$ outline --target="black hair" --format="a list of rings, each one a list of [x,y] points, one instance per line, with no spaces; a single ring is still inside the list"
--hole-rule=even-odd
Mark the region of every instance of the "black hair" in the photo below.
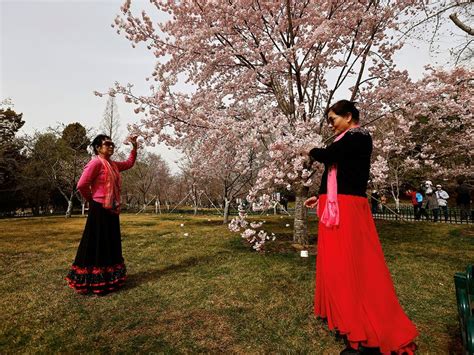
[[[92,149],[93,148],[95,155],[98,155],[98,150],[102,144],[104,140],[109,139],[109,140],[112,139],[108,136],[104,134],[98,134],[94,139],[91,144]]]
[[[345,100],[340,100],[331,106],[326,110],[324,115],[326,119],[328,119],[328,115],[330,111],[332,111],[337,115],[341,116],[345,116],[349,113],[350,113],[354,122],[357,123],[359,122],[359,111],[355,106],[356,102]]]

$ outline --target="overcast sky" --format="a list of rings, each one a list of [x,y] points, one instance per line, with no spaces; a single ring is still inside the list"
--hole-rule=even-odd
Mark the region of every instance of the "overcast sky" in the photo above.
[[[116,81],[135,84],[137,88],[142,90],[148,86],[143,79],[153,71],[154,59],[149,52],[142,48],[133,49],[128,41],[121,35],[117,35],[111,25],[122,4],[123,0],[105,0],[101,1],[85,0],[44,1],[36,0],[0,0],[0,55],[0,98],[12,98],[17,112],[22,112],[26,122],[23,131],[29,133],[62,123],[79,122],[85,126],[98,129],[105,107],[106,97],[100,98],[93,95],[94,90],[105,91]],[[436,64],[437,58],[431,56],[425,45],[418,49],[410,45],[397,55],[397,64],[409,71],[412,77],[419,78],[425,64]],[[121,98],[117,98],[123,135],[126,131],[126,124],[133,122],[137,117],[132,110],[132,105],[125,104]],[[173,171],[178,171],[174,163],[178,155],[160,146],[156,151],[168,161]],[[149,7],[149,1],[133,0],[133,8]]]

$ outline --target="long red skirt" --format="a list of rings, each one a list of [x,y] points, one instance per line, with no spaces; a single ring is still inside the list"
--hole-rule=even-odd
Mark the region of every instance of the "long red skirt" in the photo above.
[[[317,255],[315,304],[315,315],[327,319],[329,328],[338,330],[341,334],[345,334],[350,342],[357,343],[367,347],[379,347],[382,353],[400,350],[412,343],[418,332],[399,304],[389,271],[387,267],[367,199],[363,197],[347,195],[338,195],[340,222],[338,227],[329,228],[319,222]],[[326,195],[320,195],[318,214],[321,217],[326,201]]]

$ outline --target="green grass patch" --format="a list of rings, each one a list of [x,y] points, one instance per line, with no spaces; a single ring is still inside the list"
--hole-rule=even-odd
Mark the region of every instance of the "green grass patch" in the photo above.
[[[126,285],[121,291],[100,297],[79,295],[67,287],[64,278],[75,255],[85,222],[83,217],[65,219],[60,217],[0,220],[0,308],[0,353],[62,352],[67,353],[205,352],[270,353],[336,353],[344,347],[313,314],[315,261],[314,250],[310,258],[300,258],[291,240],[292,220],[285,216],[264,216],[266,229],[276,234],[279,239],[268,244],[266,253],[255,253],[238,235],[231,233],[218,217],[181,215],[125,215],[121,215],[123,248],[129,275]],[[457,353],[461,350],[453,279],[454,272],[463,270],[474,258],[474,230],[465,226],[423,223],[403,223],[380,221],[377,225],[385,254],[401,304],[422,333],[417,342],[421,353]],[[316,222],[310,221],[310,230],[314,241]]]

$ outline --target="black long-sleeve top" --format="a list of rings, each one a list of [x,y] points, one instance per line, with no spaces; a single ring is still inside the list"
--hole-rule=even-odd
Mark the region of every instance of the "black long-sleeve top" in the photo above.
[[[339,141],[333,143],[326,148],[315,148],[310,151],[309,155],[315,160],[325,164],[325,170],[322,177],[319,194],[327,194],[327,180],[328,170],[331,165],[337,164],[337,184],[338,194],[354,195],[366,197],[367,184],[369,178],[370,162],[372,151],[372,139],[368,131],[363,128],[358,127],[349,130]]]

